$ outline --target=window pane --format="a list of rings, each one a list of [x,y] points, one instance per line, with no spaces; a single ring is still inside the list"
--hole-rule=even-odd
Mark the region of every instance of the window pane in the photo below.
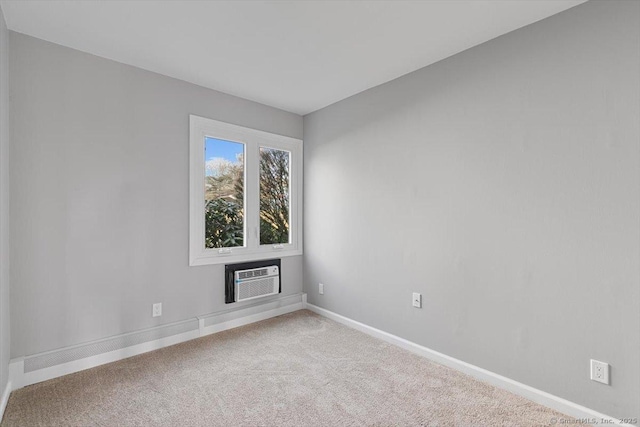
[[[244,247],[244,144],[207,137],[205,137],[205,248]]]
[[[289,216],[290,198],[290,152],[270,148],[260,147],[260,245],[277,244],[286,244],[290,242],[290,220]]]

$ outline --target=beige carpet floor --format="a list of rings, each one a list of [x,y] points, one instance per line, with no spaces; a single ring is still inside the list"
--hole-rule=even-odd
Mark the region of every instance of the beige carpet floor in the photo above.
[[[26,387],[12,392],[1,426],[293,426],[530,426],[551,425],[554,418],[571,419],[564,415],[378,340],[310,312],[304,310],[231,330]]]

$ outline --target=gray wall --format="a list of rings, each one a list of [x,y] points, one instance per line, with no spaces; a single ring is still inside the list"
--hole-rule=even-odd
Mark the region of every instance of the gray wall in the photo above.
[[[10,37],[11,69],[11,211],[12,357],[23,356],[228,309],[224,303],[223,266],[188,267],[188,115],[193,114],[298,138],[302,137],[302,117],[12,32]],[[302,257],[283,258],[283,295],[302,292]],[[151,318],[153,302],[163,302],[163,317]]]
[[[305,286],[309,302],[470,363],[613,416],[640,416],[640,310],[640,224],[640,128],[640,1],[591,1],[304,117],[305,162]],[[589,358],[611,363],[612,386],[607,386],[589,380]],[[424,308],[411,308],[411,292],[423,293]],[[318,282],[325,283],[325,295],[318,295]]]
[[[8,369],[10,349],[9,275],[9,265],[10,261],[9,250],[10,243],[9,214],[9,33],[6,26],[2,11],[0,8],[0,398],[4,392],[8,379]]]

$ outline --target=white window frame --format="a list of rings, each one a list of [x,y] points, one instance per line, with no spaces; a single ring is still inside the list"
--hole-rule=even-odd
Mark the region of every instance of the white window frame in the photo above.
[[[190,114],[190,223],[189,266],[196,266],[257,260],[275,257],[302,255],[302,201],[303,175],[302,170],[303,140],[270,133],[197,116]],[[245,178],[244,247],[232,248],[205,248],[205,158],[204,149],[205,137],[243,143],[245,147]],[[260,147],[290,151],[290,204],[289,208],[290,222],[290,244],[260,245],[259,226],[259,209]]]

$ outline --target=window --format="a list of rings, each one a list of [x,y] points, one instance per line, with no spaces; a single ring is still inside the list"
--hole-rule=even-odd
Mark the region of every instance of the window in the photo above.
[[[244,194],[244,144],[235,142],[206,137],[204,141],[205,157],[205,175],[204,192],[205,204],[204,208],[205,234],[205,248],[211,249],[215,248],[244,247],[244,213],[245,209]]]
[[[260,147],[260,245],[277,244],[290,244],[289,212],[290,208],[290,188],[289,181],[291,152],[272,148]]]
[[[190,266],[254,260],[267,257],[297,255],[302,254],[301,211],[302,171],[302,141],[295,139],[195,116],[190,116]]]

